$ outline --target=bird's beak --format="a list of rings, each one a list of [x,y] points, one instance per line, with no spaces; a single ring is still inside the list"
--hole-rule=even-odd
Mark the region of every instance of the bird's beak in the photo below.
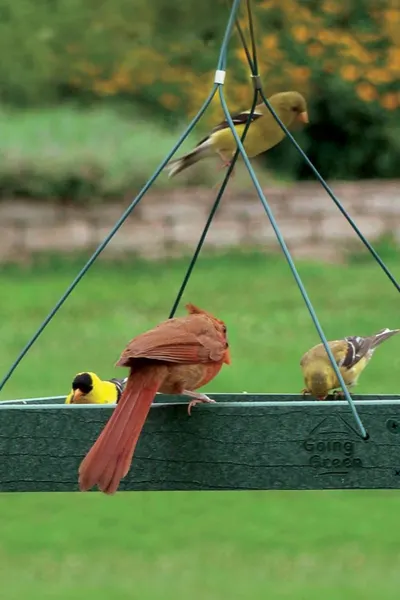
[[[71,403],[78,403],[80,399],[84,396],[84,394],[81,390],[77,389],[77,391],[76,389],[72,398]]]
[[[228,365],[231,364],[231,359],[230,352],[229,348],[226,348],[223,362]]]
[[[306,124],[309,123],[309,120],[307,111],[302,111],[304,112],[299,113],[298,118],[298,120]]]

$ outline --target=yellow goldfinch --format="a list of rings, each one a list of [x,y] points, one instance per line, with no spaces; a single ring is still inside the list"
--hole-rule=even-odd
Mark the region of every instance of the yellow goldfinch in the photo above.
[[[199,161],[214,154],[218,154],[225,166],[229,165],[230,161],[236,150],[237,145],[227,121],[225,120],[212,129],[209,135],[198,143],[194,150],[179,158],[169,162],[165,168],[169,170],[170,178]],[[243,145],[250,159],[268,150],[278,144],[286,135],[274,118],[265,104],[261,103],[256,108]],[[276,93],[269,98],[269,102],[283,123],[288,129],[296,120],[308,124],[307,104],[303,96],[295,91]],[[250,111],[249,110],[231,116],[239,137],[243,134]]]
[[[127,379],[113,379],[105,381],[101,380],[94,372],[83,372],[76,375],[72,383],[72,390],[66,398],[65,404],[113,404],[118,403]]]
[[[398,333],[400,329],[392,330],[386,328],[374,335],[368,337],[352,336],[339,340],[329,342],[330,348],[345,382],[348,387],[353,387],[357,382],[359,376],[370,360],[377,346],[390,337]],[[340,385],[322,342],[311,349],[302,356],[300,364],[304,377],[305,387],[303,394],[311,394],[319,400],[324,400],[330,392],[339,389]],[[334,395],[343,395],[343,392],[338,392]]]

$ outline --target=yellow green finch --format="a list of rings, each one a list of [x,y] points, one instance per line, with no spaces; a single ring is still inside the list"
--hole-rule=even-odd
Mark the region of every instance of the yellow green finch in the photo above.
[[[225,167],[229,165],[237,147],[235,139],[227,121],[225,120],[213,128],[209,135],[198,143],[194,150],[177,159],[171,161],[165,166],[169,171],[170,178],[194,164],[203,159],[216,154],[220,157]],[[265,104],[257,105],[245,138],[244,147],[249,158],[254,157],[270,149],[283,140],[285,134]],[[287,91],[272,95],[268,100],[278,116],[288,129],[296,121],[308,123],[307,103],[302,95],[295,91]],[[241,138],[249,116],[250,109],[232,116],[237,133]]]
[[[373,335],[367,337],[351,336],[338,340],[328,342],[336,362],[347,386],[351,388],[356,384],[359,376],[372,357],[377,346],[400,331],[399,329],[393,330],[386,328]],[[303,355],[300,364],[304,376],[305,388],[302,394],[309,394],[320,400],[324,400],[330,392],[334,391],[341,387],[323,344],[322,343],[315,346]]]

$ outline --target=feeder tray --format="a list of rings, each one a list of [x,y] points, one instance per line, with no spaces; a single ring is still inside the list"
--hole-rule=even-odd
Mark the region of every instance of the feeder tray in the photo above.
[[[346,401],[304,401],[301,395],[245,394],[211,394],[217,404],[197,406],[188,417],[186,397],[160,395],[153,404],[138,443],[131,469],[120,485],[120,491],[233,490],[307,490],[311,489],[400,488],[400,398],[396,396],[354,396],[355,404],[370,436],[368,440],[361,439]],[[113,405],[64,405],[65,396],[9,401],[0,404],[0,492],[21,492],[78,491],[78,466],[114,409]]]

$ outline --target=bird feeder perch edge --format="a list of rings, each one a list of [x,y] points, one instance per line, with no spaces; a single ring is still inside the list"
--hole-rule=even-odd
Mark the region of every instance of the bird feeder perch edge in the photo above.
[[[122,480],[118,493],[126,491],[255,490],[400,489],[400,396],[353,396],[357,408],[370,433],[369,440],[363,440],[356,428],[346,401],[324,401],[304,400],[301,395],[245,394],[211,394],[217,403],[195,407],[190,418],[187,414],[187,401],[186,397],[157,395],[139,440],[133,463],[127,477]],[[0,492],[78,492],[78,466],[110,416],[114,405],[64,405],[65,396],[6,401],[0,404]]]

